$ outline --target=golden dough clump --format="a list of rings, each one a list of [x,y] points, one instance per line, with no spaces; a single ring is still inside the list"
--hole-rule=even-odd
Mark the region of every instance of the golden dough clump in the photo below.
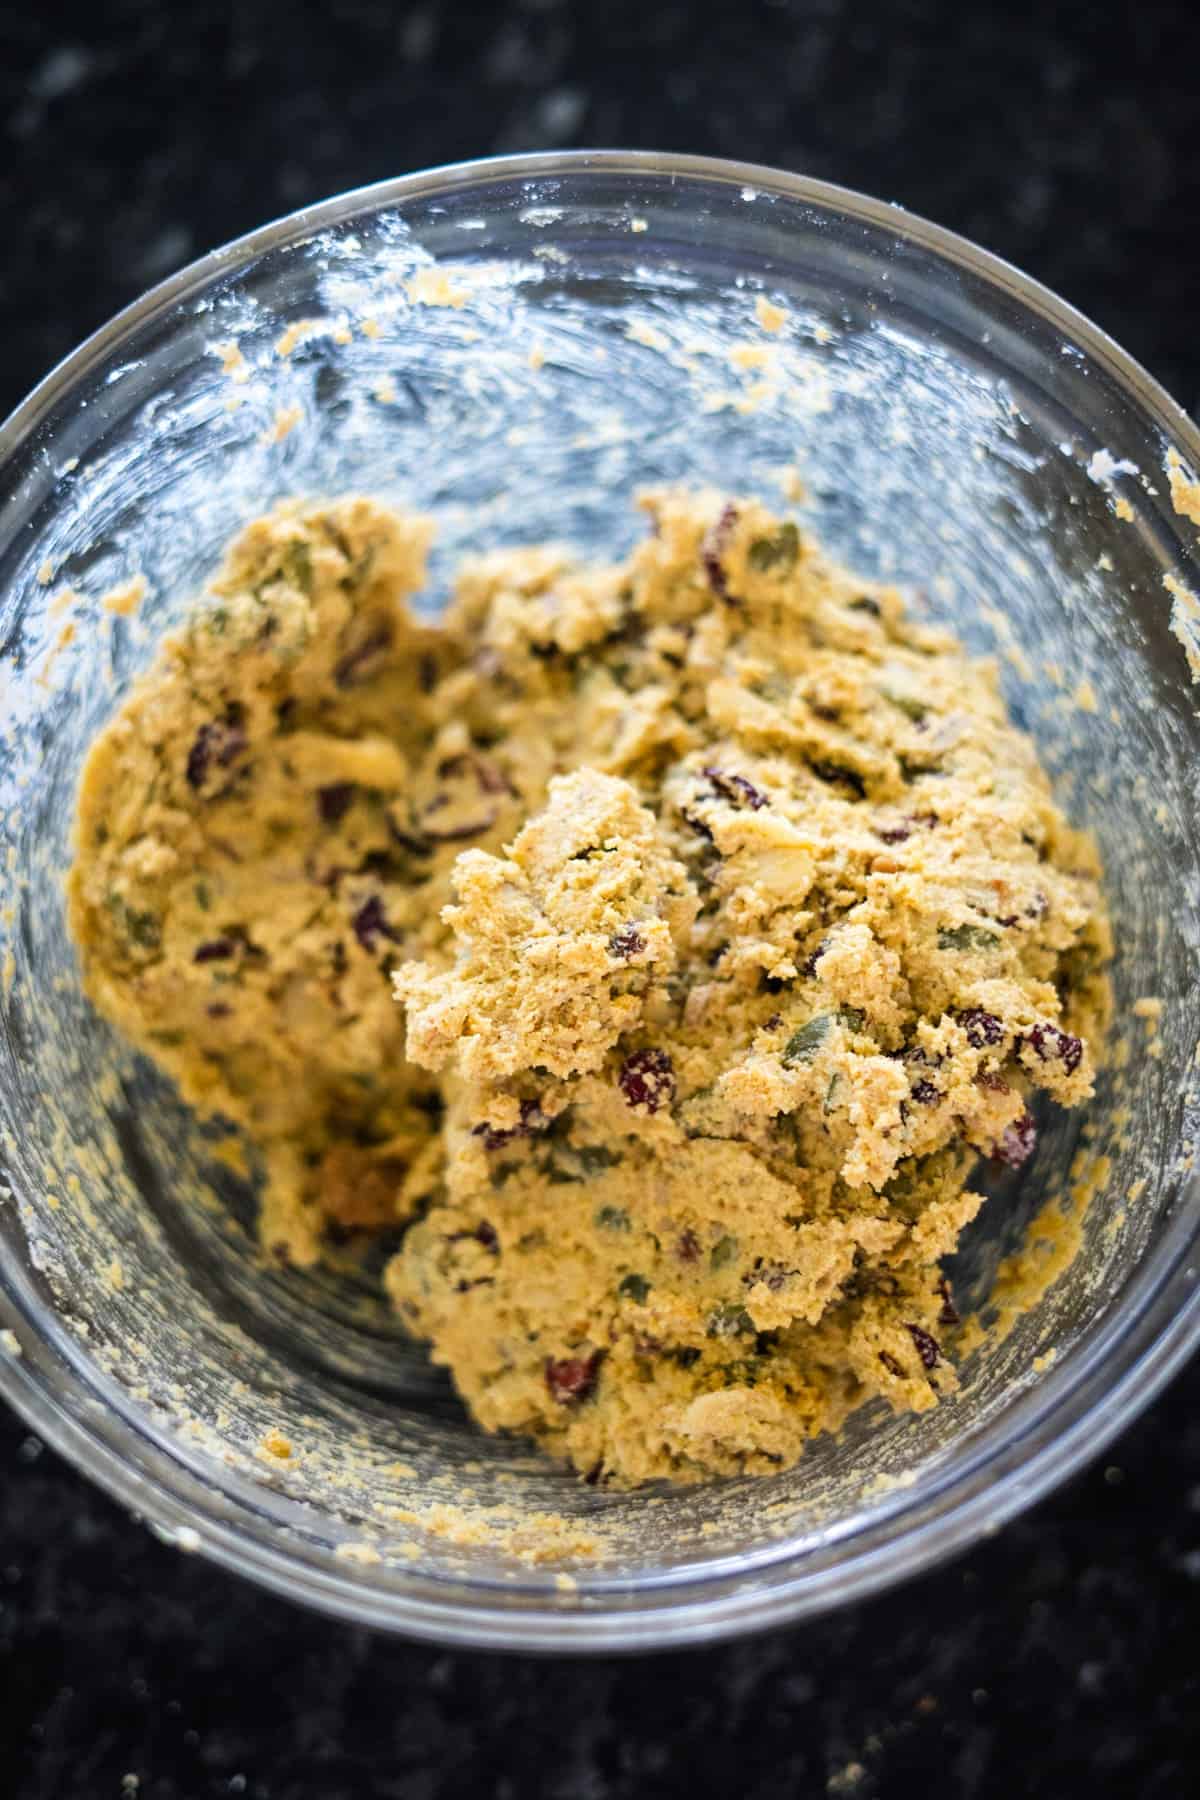
[[[362,499],[278,508],[239,537],[211,591],[92,748],[80,790],[70,915],[94,1002],[177,1080],[190,1103],[242,1125],[263,1158],[263,1240],[295,1263],[353,1256],[387,1231],[399,1242],[384,1275],[390,1298],[486,1428],[532,1435],[595,1483],[779,1471],[871,1397],[922,1410],[953,1388],[953,1305],[939,1267],[982,1202],[967,1184],[979,1156],[1018,1168],[1035,1152],[1034,1089],[1069,1107],[1087,1099],[1107,1017],[1109,938],[1094,847],[1059,812],[1031,742],[1008,722],[992,668],[909,615],[897,591],[853,576],[755,500],[671,491],[645,496],[651,531],[623,564],[589,569],[553,545],[490,553],[465,565],[445,618],[424,623],[406,602],[423,581],[429,524]]]

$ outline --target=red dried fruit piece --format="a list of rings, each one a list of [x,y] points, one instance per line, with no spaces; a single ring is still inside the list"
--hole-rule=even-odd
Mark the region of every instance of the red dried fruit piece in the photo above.
[[[497,1128],[485,1122],[473,1128],[473,1134],[482,1138],[485,1150],[494,1151],[503,1147],[518,1137],[531,1136],[547,1128],[550,1122],[542,1112],[538,1100],[527,1098],[520,1102],[519,1123],[511,1128]]]
[[[608,950],[610,955],[620,960],[629,961],[646,949],[646,940],[640,931],[634,926],[626,926],[612,936],[609,941]]]
[[[962,1010],[956,1014],[957,1021],[964,1030],[970,1044],[977,1049],[1001,1043],[1005,1035],[1004,1027],[997,1017],[984,1009],[975,1007]]]
[[[432,841],[423,834],[400,825],[389,811],[388,824],[390,834],[397,844],[409,854],[419,858],[429,858],[433,853]]]
[[[211,721],[200,727],[189,751],[186,764],[186,778],[190,786],[198,790],[205,784],[213,766],[227,768],[249,746],[244,727],[244,709],[239,702],[230,702],[221,718]]]
[[[341,688],[352,685],[362,674],[367,665],[380,653],[391,647],[393,636],[392,622],[387,619],[378,619],[371,624],[365,634],[356,645],[343,654],[334,667],[333,674],[336,685]]]
[[[1031,1115],[1026,1110],[1021,1116],[1007,1127],[990,1152],[991,1159],[1013,1169],[1020,1168],[1033,1154],[1037,1141],[1037,1128]]]
[[[727,578],[721,560],[721,556],[731,536],[739,516],[737,508],[729,502],[701,541],[700,556],[709,585],[716,597],[722,600],[730,600]]]
[[[317,790],[316,800],[319,816],[323,823],[334,825],[340,822],[352,803],[355,790],[354,783],[344,782],[326,786]]]
[[[381,898],[377,895],[372,895],[356,910],[351,922],[354,933],[362,948],[369,953],[374,952],[378,938],[382,936],[393,942],[401,942],[401,935],[388,922]]]
[[[469,1241],[477,1243],[494,1255],[499,1255],[499,1238],[493,1226],[486,1220],[480,1222],[476,1228],[450,1234],[447,1241],[453,1243],[464,1241]],[[468,1285],[478,1285],[476,1282]]]
[[[1032,1027],[1025,1039],[1043,1061],[1062,1061],[1069,1075],[1079,1067],[1083,1053],[1083,1044],[1081,1039],[1062,1030],[1049,1022],[1039,1022]]]
[[[594,1390],[603,1353],[595,1350],[590,1356],[558,1359],[547,1358],[545,1365],[545,1379],[552,1397],[559,1403],[565,1405],[577,1404],[588,1398]]]
[[[821,957],[829,947],[831,941],[824,937],[816,947],[800,965],[800,974],[808,978],[816,978],[816,965]]]
[[[942,1305],[939,1317],[939,1323],[944,1326],[950,1327],[958,1325],[961,1321],[960,1316],[953,1302],[949,1283],[946,1277],[942,1275],[937,1282],[937,1290],[942,1300]]]
[[[1039,890],[1021,912],[1002,917],[998,916],[996,922],[1007,928],[1017,925],[1022,919],[1036,922],[1045,917],[1049,910],[1049,901],[1046,895]]]
[[[484,793],[513,795],[514,791],[511,784],[499,769],[482,757],[472,752],[461,752],[442,759],[436,766],[436,776],[442,780],[452,780],[468,775],[473,777],[478,788]]]
[[[746,804],[753,810],[758,810],[767,805],[766,796],[747,778],[739,774],[727,774],[713,767],[705,767],[703,773],[720,796],[736,807]]]
[[[937,1103],[941,1097],[940,1090],[929,1080],[921,1078],[912,1085],[911,1096],[913,1100],[923,1105],[932,1105]]]
[[[689,827],[700,836],[710,842],[714,841],[712,830],[705,821],[689,811],[685,808],[680,807],[680,816]]]
[[[827,760],[810,760],[808,765],[814,775],[820,780],[829,784],[846,786],[861,800],[866,792],[866,781],[859,771],[842,764]]]
[[[911,828],[905,824],[893,827],[881,828],[875,828],[875,833],[882,842],[887,845],[895,845],[907,841],[911,834]]]
[[[914,1323],[905,1322],[905,1326],[912,1338],[923,1366],[927,1370],[933,1370],[938,1364],[941,1357],[941,1349],[936,1339],[924,1328]]]
[[[699,1259],[701,1247],[698,1239],[693,1231],[686,1229],[677,1240],[676,1253],[679,1259],[684,1262],[693,1262]]]
[[[512,797],[516,791],[502,771],[472,750],[443,758],[436,767],[437,779],[446,784],[425,805],[420,816],[420,829],[428,840],[436,842],[466,842],[484,834],[495,826],[500,813],[495,796]],[[448,808],[457,822],[445,825],[436,817]],[[468,816],[463,818],[464,806]]]
[[[234,938],[227,936],[220,937],[200,944],[194,952],[193,961],[198,964],[231,958],[237,953],[238,944]]]
[[[675,1092],[675,1080],[671,1058],[666,1052],[652,1047],[632,1053],[625,1061],[617,1079],[627,1102],[632,1107],[644,1107],[648,1113],[653,1113],[670,1104]]]
[[[207,1016],[216,1019],[231,1016],[232,1012],[231,1006],[222,1002],[213,1002],[206,1007]]]
[[[482,835],[493,828],[496,822],[496,814],[492,813],[486,818],[449,829],[435,829],[426,823],[426,835],[432,842],[465,842]]]

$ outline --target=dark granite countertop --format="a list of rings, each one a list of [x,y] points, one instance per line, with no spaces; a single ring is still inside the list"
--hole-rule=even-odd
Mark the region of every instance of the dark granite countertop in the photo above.
[[[493,8],[466,0],[326,0],[318,7],[115,0],[78,10],[50,2],[0,17],[0,208],[0,412],[116,307],[193,255],[299,204],[402,170],[498,150],[593,144],[677,148],[777,163],[891,197],[1011,258],[1087,310],[1191,408],[1200,407],[1200,82],[1193,41],[1194,0],[1143,0],[1120,26],[1083,0],[1026,8],[1006,0],[793,0],[702,8],[674,0],[529,0]],[[958,1562],[871,1602],[766,1639],[646,1660],[547,1663],[427,1650],[312,1618],[152,1539],[4,1414],[0,1434],[0,1788],[25,1800],[201,1800],[240,1793],[261,1800],[443,1800],[648,1800],[679,1792],[767,1800],[786,1795],[1175,1798],[1200,1786],[1200,1364],[1195,1365],[1086,1473]]]

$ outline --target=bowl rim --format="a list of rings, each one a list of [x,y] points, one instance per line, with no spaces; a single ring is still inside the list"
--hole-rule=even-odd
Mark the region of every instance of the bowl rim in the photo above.
[[[1200,1340],[1200,1279],[1189,1258],[1200,1200],[1200,1175],[1187,1181],[1159,1243],[1135,1268],[1120,1307],[1010,1407],[1003,1440],[975,1447],[962,1464],[936,1473],[915,1520],[912,1494],[875,1507],[854,1534],[846,1560],[815,1563],[785,1541],[738,1577],[716,1571],[638,1583],[650,1603],[638,1610],[609,1585],[579,1600],[547,1588],[519,1609],[503,1603],[513,1592],[463,1578],[445,1598],[426,1589],[377,1590],[361,1574],[301,1555],[299,1540],[254,1534],[242,1513],[230,1524],[203,1501],[212,1490],[166,1453],[144,1422],[88,1395],[86,1356],[57,1349],[57,1380],[22,1355],[0,1352],[0,1393],[33,1431],[168,1542],[198,1553],[278,1594],[344,1620],[454,1646],[510,1650],[607,1653],[699,1644],[808,1617],[913,1575],[987,1535],[1090,1460],[1154,1398]],[[1154,378],[1081,312],[998,256],[898,205],[767,165],[656,151],[581,150],[486,157],[432,168],[358,187],[273,220],[201,256],[130,303],[52,368],[0,427],[0,466],[12,456],[58,401],[143,325],[268,252],[296,245],[359,215],[471,187],[603,174],[742,187],[820,208],[902,237],[976,277],[1069,338],[1116,382],[1194,469],[1200,467],[1200,430]],[[0,1324],[54,1352],[30,1288],[6,1257],[0,1259]],[[118,1425],[141,1441],[118,1448],[106,1427]]]

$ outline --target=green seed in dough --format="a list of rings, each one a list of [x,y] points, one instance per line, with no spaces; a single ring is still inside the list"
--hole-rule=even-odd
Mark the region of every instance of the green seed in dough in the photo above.
[[[819,1013],[791,1035],[783,1051],[781,1059],[785,1067],[797,1064],[811,1064],[830,1033],[832,1022],[831,1015]]]

